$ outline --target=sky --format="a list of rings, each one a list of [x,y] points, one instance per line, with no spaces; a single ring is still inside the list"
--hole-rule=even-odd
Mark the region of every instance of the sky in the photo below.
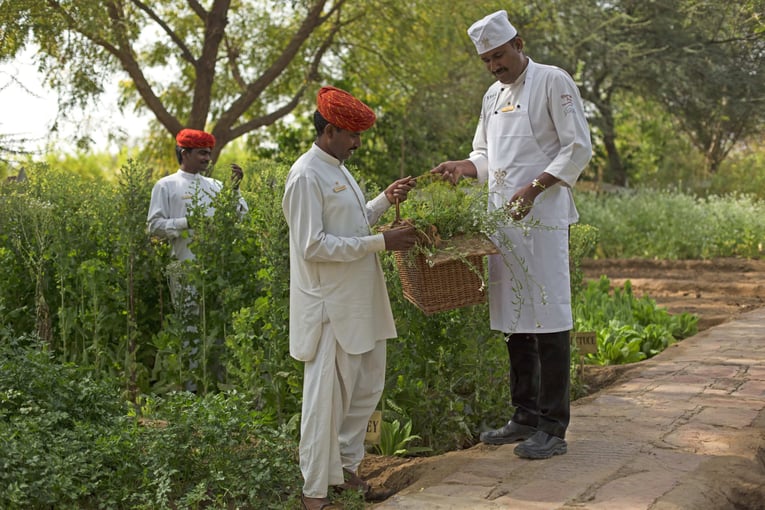
[[[75,154],[76,148],[72,139],[79,125],[93,140],[92,150],[96,152],[104,151],[115,153],[120,149],[116,143],[108,140],[108,133],[121,130],[138,135],[144,132],[148,117],[121,113],[116,105],[117,88],[108,89],[99,101],[85,112],[75,111],[70,113],[72,120],[59,122],[59,134],[51,134],[50,130],[54,123],[58,113],[57,96],[55,91],[46,87],[43,82],[43,76],[37,72],[32,52],[27,52],[14,60],[0,64],[0,103],[4,115],[0,120],[0,134],[3,140],[24,138],[29,141],[21,146],[27,151],[42,152],[50,145],[61,151]]]

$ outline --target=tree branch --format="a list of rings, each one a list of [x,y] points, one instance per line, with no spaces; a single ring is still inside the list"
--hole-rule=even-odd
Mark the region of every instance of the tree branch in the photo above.
[[[81,26],[57,0],[46,0],[49,6],[63,17],[70,29],[76,31],[95,44],[103,48],[117,59],[133,81],[140,96],[162,125],[172,133],[177,133],[182,127],[179,121],[167,111],[162,102],[156,95],[135,58],[132,46],[124,31],[125,20],[123,14],[114,1],[106,2],[107,11],[117,40],[117,46]]]
[[[167,23],[163,20],[149,7],[139,0],[130,0],[134,5],[147,14],[147,16],[160,26],[162,29],[181,51],[181,57],[193,65],[195,65],[196,61],[193,55],[182,39],[171,29]]]
[[[298,91],[288,103],[270,113],[250,120],[228,131],[228,139],[231,140],[264,126],[269,125],[291,112],[298,104],[307,87],[307,84],[303,84]],[[218,125],[215,126],[217,131]]]
[[[56,12],[60,14],[66,22],[69,28],[82,35],[96,44],[102,47],[112,54],[118,53],[118,49],[106,40],[86,30],[85,27],[81,26],[73,16],[56,0],[47,0],[48,5]]]
[[[333,14],[339,11],[346,0],[338,0],[326,16],[320,15],[327,0],[318,0],[309,11],[298,30],[277,59],[272,64],[259,78],[249,84],[245,92],[237,98],[225,112],[219,118],[215,128],[227,133],[234,124],[250,107],[270,83],[274,81],[287,67],[293,59],[302,45],[316,28],[322,24]]]
[[[246,89],[247,84],[242,75],[241,72],[238,61],[239,54],[239,50],[232,45],[231,44],[228,37],[224,37],[224,43],[228,59],[229,67],[230,67],[233,79],[242,90]]]
[[[210,10],[205,17],[205,25],[204,40],[201,54],[195,66],[196,78],[194,82],[193,102],[189,118],[190,127],[204,128],[210,109],[212,98],[212,90],[216,74],[216,64],[219,51],[225,32],[225,28],[228,23],[227,15],[231,0],[215,0]]]
[[[194,0],[188,0],[188,4],[193,11],[198,15],[203,22],[207,22],[207,13],[202,5],[198,1]]]
[[[90,39],[105,48],[118,59],[123,68],[134,82],[136,89],[148,108],[153,112],[159,122],[170,132],[176,134],[182,127],[178,119],[167,110],[162,102],[154,92],[136,59],[130,42],[123,29],[125,19],[115,2],[109,1],[106,6],[119,47],[106,46],[97,40]]]
[[[250,120],[228,130],[230,139],[234,139],[245,134],[255,130],[263,126],[271,124],[291,112],[299,103],[308,86],[308,84],[317,79],[318,71],[322,58],[331,46],[334,39],[339,31],[346,23],[337,22],[332,28],[327,36],[322,42],[313,57],[310,65],[305,74],[304,83],[294,95],[290,101],[281,107],[265,115]],[[333,13],[340,12],[334,7],[328,15],[322,18],[325,20]],[[222,131],[227,127],[218,123],[215,128]]]

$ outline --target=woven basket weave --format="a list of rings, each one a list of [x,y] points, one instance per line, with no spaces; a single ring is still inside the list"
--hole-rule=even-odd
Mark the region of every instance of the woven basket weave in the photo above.
[[[447,247],[439,251],[432,258],[420,253],[396,252],[394,254],[404,297],[427,315],[472,305],[485,303],[487,291],[484,281],[484,255],[497,252],[496,248],[484,238],[478,239],[458,239],[448,243]]]

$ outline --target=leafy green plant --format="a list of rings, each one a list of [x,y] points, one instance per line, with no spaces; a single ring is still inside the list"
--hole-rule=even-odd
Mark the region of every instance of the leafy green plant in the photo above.
[[[75,508],[77,503],[106,485],[119,469],[138,469],[137,458],[127,446],[130,436],[130,420],[126,419],[126,407],[114,382],[96,381],[74,366],[55,363],[52,353],[38,340],[30,336],[12,339],[0,344],[0,488],[0,508],[43,508],[48,507]]]
[[[718,257],[735,257],[758,258],[764,254],[762,240],[765,236],[765,202],[751,195],[734,195],[698,197],[687,193],[670,190],[637,189],[612,194],[576,193],[575,198],[582,222],[598,228],[599,236],[595,256],[603,258],[624,258],[699,259]]]
[[[512,221],[509,212],[504,208],[489,212],[487,208],[489,193],[487,185],[464,180],[455,185],[441,179],[429,178],[409,193],[408,199],[399,206],[399,213],[402,221],[415,227],[421,235],[422,241],[415,251],[426,254],[432,254],[441,247],[441,241],[464,236],[471,238],[478,236],[484,238],[497,232],[500,227]],[[391,218],[393,212],[389,210],[387,218]]]
[[[382,421],[380,431],[380,441],[376,448],[377,452],[382,455],[393,456],[410,456],[420,453],[432,451],[432,449],[427,447],[416,447],[409,446],[409,443],[421,437],[412,433],[412,421],[408,420],[402,424],[398,419],[394,419],[392,422]]]
[[[588,354],[587,357],[588,362],[593,362],[600,365],[623,364],[632,363],[640,361],[647,357],[641,348],[643,341],[641,333],[637,329],[624,325],[626,326],[614,327],[612,326],[605,328],[599,332],[597,337],[598,345],[598,352],[595,354]]]
[[[486,214],[487,190],[486,186],[476,186],[465,179],[455,186],[445,181],[439,179],[426,177],[424,182],[419,182],[417,187],[409,193],[408,199],[400,205],[400,212],[401,218],[411,223],[422,232],[427,234],[431,231],[431,227],[435,227],[438,235],[443,238],[450,238],[460,235],[482,233]]]
[[[592,255],[594,252],[598,242],[598,229],[591,225],[578,223],[570,226],[569,231],[569,247],[570,275],[572,295],[572,301],[576,301],[576,295],[581,290],[584,279],[584,275],[581,269],[581,264],[583,259]]]
[[[294,432],[274,425],[269,416],[255,409],[251,400],[242,393],[230,392],[201,397],[186,393],[141,397],[136,408],[129,406],[115,380],[96,380],[75,365],[58,363],[39,341],[30,336],[0,342],[0,507],[9,509],[88,508],[189,509],[202,508],[283,509],[296,498],[301,483]]]
[[[412,434],[412,420],[405,415],[405,411],[398,405],[388,398],[384,400],[385,404],[383,411],[383,419],[380,426],[380,438],[379,443],[375,445],[375,449],[378,454],[390,456],[409,456],[432,451],[432,448],[420,446],[410,446],[409,443],[422,439],[419,435]]]
[[[597,354],[587,354],[587,362],[601,365],[631,363],[654,356],[676,341],[695,334],[697,330],[698,316],[686,313],[671,316],[666,309],[659,308],[651,298],[646,296],[639,298],[633,295],[631,282],[627,281],[622,288],[612,289],[610,282],[606,276],[602,276],[598,281],[591,281],[579,295],[573,305],[576,331],[593,331],[597,333],[598,350]]]

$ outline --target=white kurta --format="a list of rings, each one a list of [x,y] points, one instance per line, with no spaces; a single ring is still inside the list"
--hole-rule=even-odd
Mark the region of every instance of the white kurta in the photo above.
[[[382,394],[385,380],[386,339],[397,336],[384,276],[377,254],[386,248],[382,234],[372,235],[371,227],[391,205],[383,193],[367,204],[359,186],[342,163],[314,144],[293,166],[288,174],[283,201],[283,210],[290,229],[290,353],[296,359],[305,361],[299,454],[301,471],[305,481],[302,493],[309,497],[326,497],[329,485],[343,484],[343,468],[356,471],[364,455],[364,439],[367,423]]]
[[[504,207],[516,191],[530,183],[544,171],[562,180],[538,196],[530,213],[523,221],[527,228],[510,225],[494,237],[502,253],[489,258],[490,283],[489,290],[491,328],[508,333],[543,333],[569,330],[573,325],[570,301],[570,279],[568,263],[568,226],[578,220],[571,189],[591,157],[592,151],[590,135],[578,89],[568,74],[556,67],[538,64],[529,59],[528,67],[515,83],[508,85],[496,81],[484,95],[480,119],[474,139],[470,159],[476,166],[479,181],[489,183],[489,211]]]
[[[342,163],[314,145],[296,161],[288,174],[282,206],[290,229],[290,353],[296,360],[309,361],[314,357],[325,318],[331,323],[338,341],[347,354],[359,354],[371,351],[378,340],[396,337],[396,331],[384,277],[377,253],[386,249],[383,234],[371,234],[371,227],[391,205],[383,193],[367,203],[357,183]]]
[[[183,232],[188,230],[187,209],[192,207],[196,203],[205,208],[205,216],[213,216],[214,210],[210,205],[214,197],[219,193],[223,186],[220,181],[198,174],[189,173],[179,169],[176,173],[169,175],[158,180],[153,187],[147,221],[150,234],[166,239],[171,243],[172,255],[178,260],[182,261],[195,258],[188,246],[191,240],[191,234],[184,236]],[[240,197],[239,202],[239,212],[242,214],[248,211],[248,207],[244,199]]]

